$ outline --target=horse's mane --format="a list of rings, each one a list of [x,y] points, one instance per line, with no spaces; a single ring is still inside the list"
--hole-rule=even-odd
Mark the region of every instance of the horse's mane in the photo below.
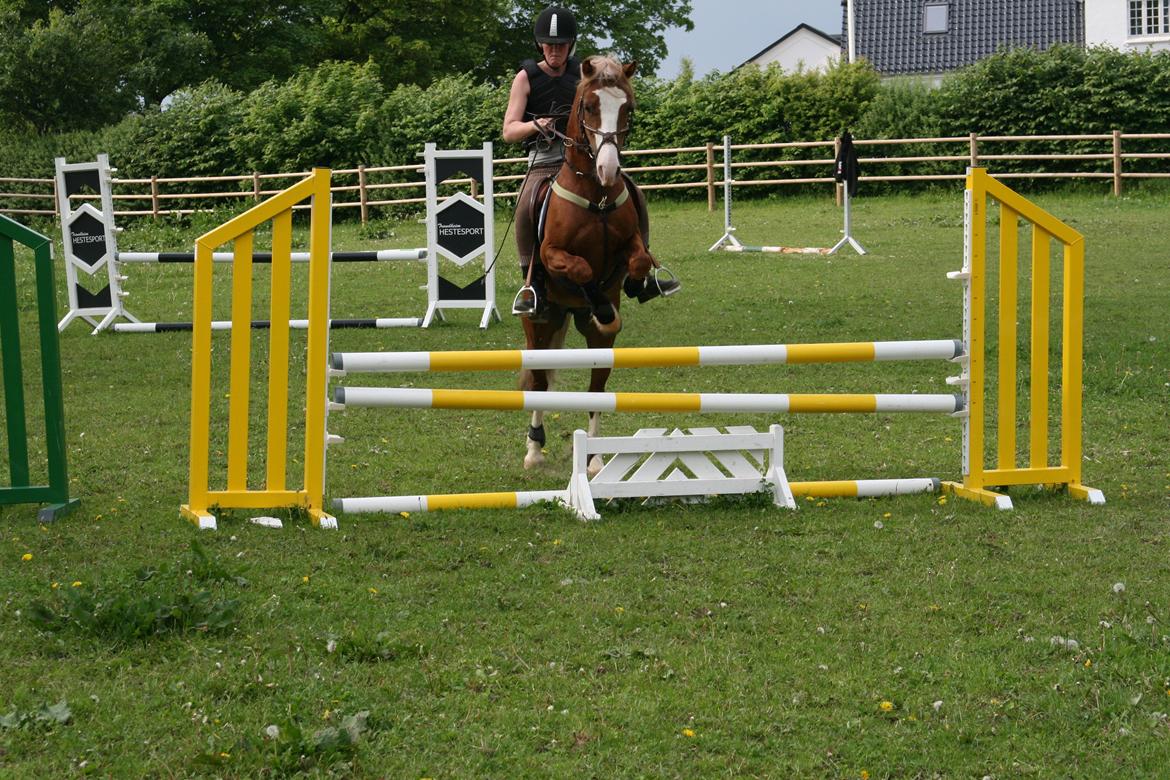
[[[578,101],[586,90],[597,87],[614,86],[621,88],[631,96],[631,106],[632,108],[633,89],[623,69],[623,64],[613,56],[605,55],[592,55],[584,60],[593,66],[594,72],[590,78],[583,75],[578,87],[576,96]]]

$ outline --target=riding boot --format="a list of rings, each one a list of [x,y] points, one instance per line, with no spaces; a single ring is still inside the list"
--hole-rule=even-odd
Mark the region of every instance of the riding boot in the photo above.
[[[656,274],[652,274],[641,280],[635,280],[628,275],[623,284],[623,289],[628,297],[636,298],[640,304],[646,302],[660,295],[669,296],[681,289],[681,283],[673,277],[659,279]]]

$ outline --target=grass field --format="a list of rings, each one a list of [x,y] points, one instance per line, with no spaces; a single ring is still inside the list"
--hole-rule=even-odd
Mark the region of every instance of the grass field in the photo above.
[[[700,505],[600,506],[604,520],[584,525],[558,508],[341,517],[338,532],[323,532],[294,517],[279,532],[221,515],[219,532],[198,534],[177,515],[186,495],[191,340],[184,334],[91,336],[82,324],[61,334],[70,476],[82,508],[59,523],[38,526],[34,506],[0,506],[0,774],[6,778],[251,776],[464,777],[1164,777],[1170,752],[1170,358],[1170,264],[1161,233],[1170,227],[1170,195],[1152,190],[1117,199],[1082,191],[1034,198],[1087,237],[1084,482],[1105,492],[1106,507],[1017,488],[1011,514],[932,495],[873,500],[815,499],[788,513],[755,496]],[[624,346],[958,338],[961,320],[960,286],[945,276],[962,265],[962,192],[856,199],[853,232],[871,254],[824,257],[706,253],[722,232],[722,212],[652,201],[653,250],[685,283],[678,297],[625,307]],[[576,414],[549,418],[548,464],[530,473],[521,469],[527,416],[519,413],[352,410],[331,416],[328,429],[347,440],[329,451],[327,497],[565,487]],[[794,480],[960,475],[960,422],[931,415],[721,416],[609,415],[601,431],[625,435],[641,427],[784,423],[787,473]],[[617,371],[610,390],[737,392],[947,392],[948,363],[871,364]],[[334,269],[333,314],[337,317],[421,315],[425,302],[421,267],[385,264]],[[828,245],[837,239],[841,214],[827,198],[791,197],[735,205],[739,237],[747,244]],[[512,317],[482,333],[469,310],[430,330],[336,331],[330,349],[341,351],[506,348],[522,345]],[[128,307],[147,321],[190,318],[190,267],[133,266]],[[421,224],[387,222],[334,228],[335,249],[409,247],[425,243]],[[127,251],[188,250],[203,225],[129,228],[119,240]],[[512,389],[513,375],[357,376],[365,384]],[[518,279],[510,234],[500,257],[499,307],[506,311]],[[226,422],[225,334],[215,336],[217,388],[214,418]],[[21,286],[28,361],[34,313],[31,284]],[[586,371],[565,371],[559,389],[585,389]],[[212,442],[222,475],[223,431]]]

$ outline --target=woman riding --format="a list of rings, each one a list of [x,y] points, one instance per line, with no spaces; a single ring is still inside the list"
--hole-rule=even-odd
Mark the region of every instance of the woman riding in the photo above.
[[[534,39],[544,59],[539,62],[528,58],[514,77],[503,122],[502,135],[506,142],[525,144],[529,149],[529,170],[518,197],[515,215],[515,231],[521,275],[525,282],[513,305],[513,313],[538,319],[544,315],[545,301],[544,268],[539,262],[532,266],[536,237],[533,202],[543,181],[557,174],[564,160],[564,137],[569,113],[580,77],[580,61],[573,56],[577,35],[577,22],[571,11],[559,6],[550,6],[540,13],[534,22]],[[645,284],[627,285],[626,293],[644,302],[659,294],[669,295],[678,289],[679,283],[671,277]],[[631,186],[639,213],[644,241],[648,245],[648,225],[644,200],[639,190]]]

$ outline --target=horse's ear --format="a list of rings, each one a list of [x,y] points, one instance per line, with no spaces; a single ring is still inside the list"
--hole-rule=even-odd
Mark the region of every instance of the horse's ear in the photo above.
[[[637,66],[637,61],[633,60],[623,66],[623,71],[627,79],[632,78],[636,70]]]
[[[588,57],[581,62],[581,76],[587,80],[592,79],[595,73],[595,68],[592,57]]]

